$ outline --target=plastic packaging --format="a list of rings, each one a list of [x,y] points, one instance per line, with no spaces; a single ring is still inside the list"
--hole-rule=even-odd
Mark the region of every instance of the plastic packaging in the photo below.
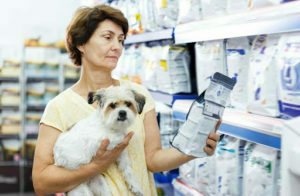
[[[269,147],[257,144],[251,143],[247,143],[245,147],[244,165],[243,194],[245,196],[253,196],[251,195],[260,196],[277,196],[277,180],[279,172],[278,163],[279,165],[279,160],[277,157],[277,150]]]
[[[230,95],[230,93],[233,88],[235,84],[234,80],[222,74],[217,72],[213,76],[212,80],[209,86],[193,103],[187,116],[187,120],[179,130],[172,142],[172,146],[185,154],[190,155],[197,157],[203,157],[207,156],[203,149],[206,144],[206,140],[210,132],[214,132],[217,124],[222,115]]]
[[[228,76],[233,79],[237,81],[235,87],[231,93],[230,101],[230,105],[237,109],[245,111],[247,106],[248,100],[248,70],[249,66],[250,46],[249,41],[247,37],[241,37],[243,38],[239,38],[229,39],[226,44],[227,58],[227,64]]]
[[[199,96],[209,85],[212,76],[215,72],[219,72],[226,75],[226,67],[224,61],[224,47],[223,40],[215,40],[217,41],[199,42],[195,44],[196,67],[197,88]]]
[[[250,60],[248,86],[248,111],[256,114],[268,116],[275,117],[279,116],[279,111],[277,93],[277,87],[276,82],[274,82],[277,77],[276,68],[276,58],[278,54],[278,46],[279,35],[258,35],[254,41],[252,46]]]
[[[295,117],[300,116],[300,58],[299,54],[300,44],[300,33],[292,33],[281,36],[283,37],[280,40],[278,48],[279,48],[279,56],[277,59],[277,73],[279,92],[279,97],[280,115],[285,118],[291,118]]]
[[[226,134],[218,144],[216,151],[216,171],[217,195],[228,196],[237,196],[242,195],[242,189],[243,167],[244,151],[245,141],[227,135]]]
[[[202,13],[201,4],[201,0],[179,0],[179,7],[178,24],[181,24],[193,21],[197,21],[202,19]]]
[[[158,25],[162,28],[172,28],[176,26],[178,15],[178,0],[153,0],[155,1],[156,11],[156,21]]]

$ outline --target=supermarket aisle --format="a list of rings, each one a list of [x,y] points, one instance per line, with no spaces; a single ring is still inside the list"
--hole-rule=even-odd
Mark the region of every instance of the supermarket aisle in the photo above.
[[[174,137],[185,122],[191,105],[196,97],[206,90],[215,72],[223,73],[237,82],[227,103],[218,132],[224,135],[218,145],[214,156],[195,159],[174,170],[154,174],[158,195],[178,196],[185,195],[262,195],[267,196],[288,195],[297,196],[295,184],[300,183],[298,170],[287,163],[292,162],[298,163],[296,158],[299,148],[300,138],[295,125],[291,128],[288,122],[300,116],[300,54],[300,1],[243,0],[245,1],[223,0],[203,1],[197,0],[144,0],[140,1],[128,0],[99,1],[84,0],[76,1],[53,2],[51,17],[55,11],[67,10],[61,17],[69,17],[67,7],[74,9],[80,5],[91,5],[106,3],[121,9],[127,18],[130,26],[129,34],[125,42],[124,51],[113,74],[114,78],[132,81],[147,87],[156,103],[156,111],[160,129],[162,148],[170,148]],[[29,0],[27,5],[20,4],[16,5],[18,9],[24,8],[21,14],[25,15],[25,8],[36,5],[37,15],[29,26],[25,21],[24,35],[17,27],[12,25],[18,19],[1,21],[1,23],[12,27],[0,32],[0,88],[1,92],[0,105],[0,180],[0,195],[15,195],[9,192],[29,192],[16,195],[32,195],[31,169],[39,122],[46,105],[56,95],[76,82],[80,74],[80,69],[72,64],[65,49],[65,44],[60,33],[48,30],[52,25],[59,31],[66,27],[55,17],[40,21],[40,18],[47,17],[37,0]],[[11,16],[13,7],[10,2],[4,13]],[[8,193],[1,193],[2,187],[6,187]]]

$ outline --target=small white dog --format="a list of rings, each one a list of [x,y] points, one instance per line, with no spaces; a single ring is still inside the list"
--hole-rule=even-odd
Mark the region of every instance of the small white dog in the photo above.
[[[145,97],[132,90],[122,87],[110,87],[106,89],[101,89],[95,93],[96,92],[90,92],[88,96],[88,103],[91,104],[97,101],[99,105],[99,108],[85,119],[81,120],[77,123],[68,131],[60,134],[55,144],[53,151],[55,165],[58,166],[73,170],[79,168],[81,165],[89,163],[95,155],[103,139],[108,138],[110,142],[107,148],[109,151],[122,142],[127,133],[127,129],[135,120],[137,114],[142,112],[145,102]],[[112,195],[103,175],[100,174],[90,180],[81,184],[69,192],[68,193],[69,196],[91,196],[95,195],[107,196]],[[118,158],[117,161],[119,170],[121,171],[125,179],[130,190],[137,195],[143,195],[142,191],[134,175],[127,149],[125,148]]]

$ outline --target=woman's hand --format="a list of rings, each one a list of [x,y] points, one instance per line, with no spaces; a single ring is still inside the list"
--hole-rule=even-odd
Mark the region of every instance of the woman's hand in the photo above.
[[[125,136],[124,140],[113,149],[111,150],[107,150],[107,148],[109,144],[109,139],[105,139],[102,141],[100,146],[96,154],[91,163],[95,165],[95,166],[103,171],[108,168],[110,164],[114,162],[119,156],[122,151],[128,146],[129,142],[132,137],[134,133],[132,131]]]
[[[206,147],[205,145],[203,149],[209,156],[213,155],[217,145],[217,143],[220,139],[220,136],[219,135],[215,133],[218,129],[222,121],[222,119],[220,119],[216,126],[215,132],[214,133],[210,133],[207,138],[206,143]]]

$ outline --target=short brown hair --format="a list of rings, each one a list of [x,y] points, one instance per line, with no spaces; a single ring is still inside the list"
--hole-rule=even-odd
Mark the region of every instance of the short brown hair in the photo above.
[[[94,7],[80,7],[75,13],[67,29],[66,42],[67,49],[70,57],[74,64],[80,66],[82,62],[81,61],[81,53],[77,47],[86,43],[90,38],[98,26],[99,23],[107,19],[112,21],[121,27],[125,36],[128,31],[128,22],[120,10],[114,8],[106,5],[98,5]]]

